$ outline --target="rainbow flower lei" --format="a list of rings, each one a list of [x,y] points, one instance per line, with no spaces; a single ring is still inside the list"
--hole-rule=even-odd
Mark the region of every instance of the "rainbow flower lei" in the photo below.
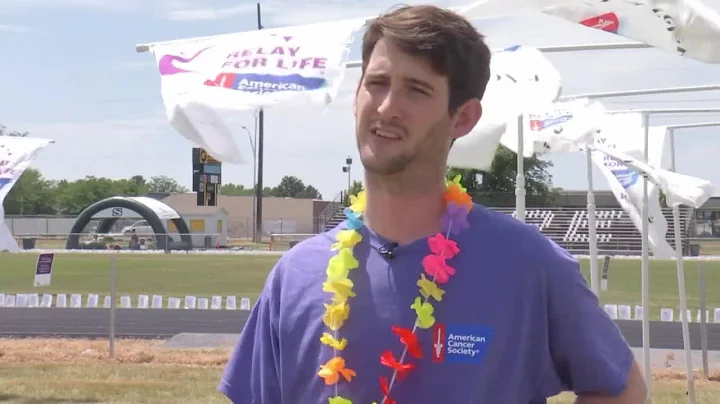
[[[412,329],[392,325],[392,330],[404,348],[398,360],[390,349],[381,353],[379,362],[393,371],[390,379],[380,376],[380,388],[383,395],[382,403],[391,404],[397,403],[389,396],[396,381],[401,380],[417,366],[409,360],[408,356],[420,360],[423,356],[417,337],[418,329],[428,330],[435,324],[434,307],[430,300],[441,302],[445,293],[438,285],[447,283],[456,270],[446,262],[460,253],[456,242],[449,239],[451,234],[456,234],[469,227],[466,216],[472,207],[472,200],[460,183],[461,177],[457,176],[447,183],[445,193],[446,211],[441,220],[442,227],[445,234],[439,233],[429,238],[428,242],[431,252],[422,261],[424,271],[417,283],[419,295],[410,307],[416,313],[416,320]],[[329,404],[352,404],[351,400],[339,395],[338,384],[342,381],[351,382],[357,373],[348,366],[340,353],[348,346],[348,339],[339,337],[338,332],[348,318],[350,310],[349,299],[356,296],[353,290],[354,284],[349,277],[350,271],[359,267],[359,263],[353,254],[353,248],[363,239],[359,231],[363,224],[362,217],[366,207],[365,192],[350,197],[351,206],[344,210],[347,220],[347,228],[338,232],[336,242],[332,244],[331,249],[339,252],[330,259],[326,270],[327,278],[322,287],[324,292],[333,293],[331,301],[325,305],[326,311],[323,317],[323,323],[333,332],[324,332],[319,340],[333,349],[333,357],[321,366],[317,374],[323,379],[326,385],[334,387],[334,391],[329,398]]]

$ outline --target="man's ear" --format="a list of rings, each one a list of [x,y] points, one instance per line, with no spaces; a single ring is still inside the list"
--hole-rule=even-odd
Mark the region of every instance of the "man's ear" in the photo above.
[[[455,113],[453,120],[454,121],[453,128],[453,139],[457,139],[466,135],[471,132],[474,127],[476,126],[482,115],[482,108],[481,101],[476,98],[472,98],[460,106]]]

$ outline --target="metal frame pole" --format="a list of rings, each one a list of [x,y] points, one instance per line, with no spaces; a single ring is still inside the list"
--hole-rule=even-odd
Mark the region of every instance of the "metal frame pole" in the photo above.
[[[115,359],[115,333],[116,289],[116,284],[117,252],[113,252],[110,256],[111,261],[110,276],[110,297],[109,320],[109,355],[110,359]]]
[[[262,107],[258,111],[257,121],[258,137],[256,145],[257,149],[257,172],[256,185],[257,189],[255,193],[255,221],[254,238],[253,243],[260,243],[262,239],[263,207],[263,202],[264,152],[264,111]],[[261,10],[261,6],[259,2],[257,4],[257,29],[262,31]]]
[[[525,180],[524,157],[524,114],[519,114],[517,124],[518,142],[516,158],[516,185],[515,189],[516,205],[516,219],[522,222],[525,222],[526,214],[526,189]]]
[[[608,111],[608,113],[615,114],[621,113],[646,112],[653,115],[658,114],[668,114],[672,115],[677,114],[681,114],[712,113],[720,114],[720,108],[715,108],[708,107],[704,108],[668,108],[646,109],[636,109],[618,110]]]
[[[652,373],[650,352],[649,311],[650,306],[649,293],[649,238],[648,185],[648,180],[647,176],[643,176],[643,194],[641,208],[642,217],[641,236],[641,248],[642,252],[641,271],[641,303],[643,308],[642,325],[643,357],[643,367],[645,380],[647,387],[647,400],[651,403],[652,387]],[[647,163],[649,159],[649,122],[650,114],[646,112],[642,112],[643,125],[644,131],[644,159]]]
[[[591,289],[596,296],[600,297],[600,278],[598,268],[598,255],[597,238],[596,209],[594,193],[594,186],[592,154],[593,152],[592,148],[588,146],[585,151],[588,189],[587,196],[588,225],[589,227],[589,253],[590,259],[589,263],[590,269],[590,277]]]
[[[703,261],[698,260],[698,270],[699,292],[699,299],[701,314],[700,328],[701,336],[702,361],[703,367],[703,372],[705,379],[709,379],[709,366],[708,349],[707,326],[707,317],[706,294],[705,267]]]
[[[695,395],[695,391],[694,376],[691,352],[689,331],[685,276],[682,249],[682,238],[680,222],[680,207],[676,205],[672,207],[673,225],[675,244],[675,250],[679,297],[680,303],[681,320],[686,369],[688,399],[691,404],[695,404],[696,400]],[[667,131],[671,140],[671,171],[676,172],[674,145],[674,128],[668,128]]]
[[[257,189],[256,182],[257,174],[256,176],[257,166],[257,154],[255,142],[249,130],[246,126],[241,126],[246,132],[248,136],[250,146],[253,153],[253,168],[252,191],[252,239],[254,244],[256,237],[256,209]],[[257,136],[257,114],[255,117],[254,133],[256,139]]]
[[[581,98],[587,98],[591,99],[635,96],[667,94],[674,94],[707,91],[716,91],[720,90],[720,84],[716,85],[690,86],[645,89],[608,92],[578,94],[560,97],[560,100],[569,100]]]
[[[535,48],[543,52],[552,53],[562,52],[583,51],[614,50],[643,49],[654,48],[646,43],[638,42],[615,42],[613,43],[596,43],[572,45],[561,45],[539,46]],[[210,40],[215,38],[233,34],[220,35],[188,38],[140,44],[135,45],[136,53],[142,53],[150,51],[153,46],[172,45]],[[359,61],[350,61],[345,67],[359,67],[362,63]],[[366,20],[370,20],[375,17],[367,17]]]

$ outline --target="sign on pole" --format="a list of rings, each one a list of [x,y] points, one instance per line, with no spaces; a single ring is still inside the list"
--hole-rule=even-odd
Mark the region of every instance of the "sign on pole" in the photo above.
[[[51,278],[54,261],[55,253],[42,253],[38,255],[38,259],[36,265],[34,286],[37,287],[45,286],[49,286],[51,282]]]
[[[608,274],[611,258],[610,256],[605,256],[602,270],[601,289],[603,291],[607,291],[608,283]]]

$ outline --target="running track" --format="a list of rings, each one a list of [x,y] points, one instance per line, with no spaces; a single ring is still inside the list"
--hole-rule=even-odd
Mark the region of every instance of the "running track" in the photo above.
[[[116,309],[116,336],[131,338],[168,338],[181,333],[239,334],[250,312],[237,310],[189,310],[149,309]],[[107,337],[109,328],[109,309],[99,308],[0,308],[0,337],[51,337],[102,338]],[[652,348],[663,349],[683,349],[681,322],[650,322],[650,344]],[[642,347],[641,321],[615,320],[630,346]],[[720,324],[707,324],[708,334],[708,349],[713,350],[720,350]],[[700,349],[700,323],[690,323],[691,345],[693,349]]]

